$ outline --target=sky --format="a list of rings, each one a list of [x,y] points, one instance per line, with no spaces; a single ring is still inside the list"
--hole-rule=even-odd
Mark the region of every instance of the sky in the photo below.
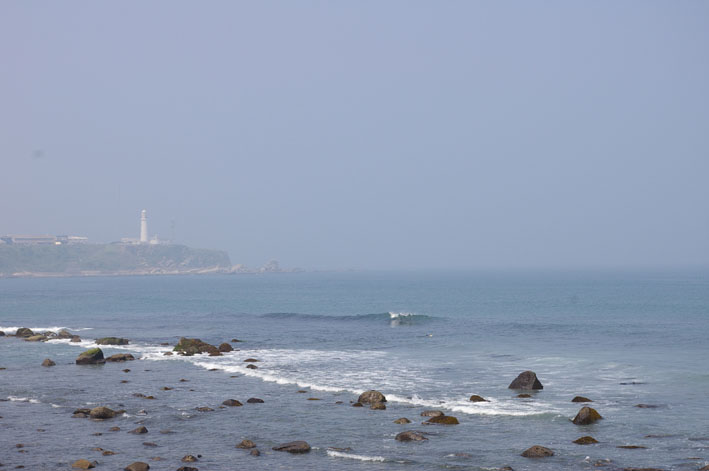
[[[148,209],[150,233],[195,247],[227,250],[233,263],[256,267],[273,258],[283,266],[310,269],[468,269],[709,266],[709,2],[703,1],[276,1],[5,1],[0,9],[0,234],[75,234],[100,243],[138,236],[140,210]]]

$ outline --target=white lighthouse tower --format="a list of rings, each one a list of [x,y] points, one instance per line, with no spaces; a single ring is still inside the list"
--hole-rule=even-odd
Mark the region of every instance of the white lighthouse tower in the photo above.
[[[140,244],[146,244],[149,242],[148,237],[147,216],[147,212],[145,209],[141,211],[141,215],[140,238]]]

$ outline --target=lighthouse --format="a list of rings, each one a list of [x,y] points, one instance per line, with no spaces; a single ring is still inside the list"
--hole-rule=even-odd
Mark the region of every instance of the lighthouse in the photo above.
[[[141,211],[140,240],[140,244],[146,244],[149,242],[148,237],[147,216],[147,212],[145,209]]]

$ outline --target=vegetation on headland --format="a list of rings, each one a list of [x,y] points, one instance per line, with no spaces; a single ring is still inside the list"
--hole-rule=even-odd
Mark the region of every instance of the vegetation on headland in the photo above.
[[[167,274],[230,271],[232,267],[229,255],[223,251],[191,248],[183,245],[131,245],[109,244],[63,245],[50,246],[36,245],[4,245],[0,246],[0,276],[35,276],[137,274]]]

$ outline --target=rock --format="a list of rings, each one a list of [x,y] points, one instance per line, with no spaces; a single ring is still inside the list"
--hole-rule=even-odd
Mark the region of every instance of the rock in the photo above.
[[[158,445],[156,443],[152,442],[143,442],[143,445],[149,447],[157,447]]]
[[[104,338],[99,338],[94,342],[98,345],[127,345],[129,344],[129,340],[124,338],[112,337],[106,337]]]
[[[660,407],[658,405],[646,404],[638,404],[634,406],[637,408],[653,409],[656,408]]]
[[[235,343],[242,342],[242,341],[235,338],[234,338],[229,342]]]
[[[124,468],[124,471],[147,471],[151,468],[150,467],[147,463],[141,462],[135,462],[131,464]]]
[[[251,449],[249,454],[252,456],[260,456],[260,453],[258,449]]]
[[[100,406],[95,408],[91,409],[89,414],[91,418],[96,419],[110,419],[115,417],[116,412],[111,409],[107,407]]]
[[[189,356],[200,353],[208,353],[215,352],[220,355],[219,350],[214,346],[198,339],[193,339],[182,337],[178,343],[173,350]]]
[[[581,396],[576,396],[570,401],[576,403],[593,402],[591,399]]]
[[[292,453],[308,453],[311,449],[310,445],[304,441],[295,441],[282,444],[272,448],[275,451],[282,451]]]
[[[109,429],[109,431],[114,432],[120,431],[121,430],[120,427],[114,426]]]
[[[588,425],[593,423],[603,418],[595,409],[588,407],[583,407],[578,413],[575,417],[572,422],[577,425]]]
[[[131,361],[135,360],[135,357],[131,354],[124,353],[122,354],[115,354],[107,358],[106,359],[107,362],[120,362]]]
[[[314,397],[311,397],[306,400],[311,401],[319,401],[322,399]]]
[[[198,458],[192,455],[186,455],[180,460],[183,462],[194,462],[198,461]]]
[[[384,403],[380,402],[375,402],[370,405],[370,409],[373,410],[384,410],[386,409],[386,405]]]
[[[599,442],[591,436],[583,436],[573,441],[573,443],[581,445],[584,445],[595,444]]]
[[[48,358],[42,362],[41,366],[47,367],[51,367],[56,365],[56,363],[50,359]]]
[[[222,402],[223,405],[233,407],[238,407],[243,405],[240,401],[233,399],[229,399]]]
[[[250,363],[259,362],[260,360],[253,358],[248,358],[242,361],[244,362],[248,362]]]
[[[65,329],[63,329],[58,332],[57,331],[56,338],[59,339],[71,339],[73,336],[73,334],[72,334]]]
[[[99,348],[92,348],[80,354],[77,358],[75,362],[78,365],[103,364],[105,362],[102,350]]]
[[[531,398],[532,396],[530,394],[522,393],[523,394],[519,394],[515,397],[520,398]]]
[[[34,336],[26,337],[23,339],[26,341],[34,341],[32,342],[41,341],[46,341],[47,339],[48,338],[44,335],[32,335]]]
[[[219,352],[220,352],[224,353],[233,351],[233,347],[230,344],[225,342],[225,343],[220,344],[218,347]]]
[[[0,337],[7,335],[3,332],[5,331],[0,331]]]
[[[247,401],[247,403],[264,403],[264,400],[263,400],[259,398],[249,398]]]
[[[169,352],[165,352],[164,351],[163,356],[172,356],[173,354],[173,352],[167,351]]]
[[[469,399],[470,402],[489,402],[489,401],[478,395],[471,395]]]
[[[90,469],[95,468],[95,467],[97,463],[95,461],[91,462],[85,459],[81,459],[76,461],[72,464],[72,468],[81,469]]]
[[[352,407],[363,407],[363,404],[359,402],[356,402],[352,404]]]
[[[623,468],[623,471],[665,471],[664,469],[660,468],[642,468],[630,467],[628,468]],[[700,468],[700,470],[698,471],[709,471],[709,466],[704,466],[706,467]]]
[[[256,445],[253,441],[246,439],[244,439],[243,441],[236,445],[237,448],[246,449],[251,449],[256,447]]]
[[[105,456],[111,456],[116,454],[115,452],[107,450],[103,450],[105,451],[102,451],[102,455]]]
[[[423,411],[420,415],[423,417],[438,417],[446,415],[441,411],[439,410],[425,410],[427,411]]]
[[[541,458],[555,455],[553,451],[545,447],[535,445],[524,451],[521,456],[528,458]]]
[[[408,441],[421,441],[428,440],[423,434],[417,431],[409,431],[402,432],[396,435],[395,440],[407,442]]]
[[[617,448],[622,449],[645,449],[648,447],[636,445],[620,445],[622,446],[617,446]]]
[[[126,368],[126,369],[121,370],[125,373],[127,373],[131,371],[131,370]]]
[[[365,392],[360,395],[357,402],[364,404],[370,404],[379,402],[383,403],[387,401],[385,397],[381,392],[375,390],[371,390]]]
[[[424,424],[432,424],[451,425],[455,425],[460,423],[455,417],[451,416],[447,416],[438,416],[429,418]]]
[[[76,335],[73,335],[71,338],[70,342],[74,343],[78,343],[82,341],[81,340],[80,336]]]
[[[529,371],[525,371],[520,373],[516,379],[508,386],[509,389],[513,389],[532,390],[543,389],[543,385],[541,383],[537,378],[536,373]]]
[[[16,337],[27,338],[35,335],[35,334],[31,329],[27,328],[18,328],[15,334]]]
[[[177,471],[199,471],[199,469],[197,468],[187,466],[183,466],[179,468],[178,467]]]
[[[251,369],[258,369],[258,367],[256,365],[250,364],[246,366],[246,368]]]
[[[208,412],[213,411],[215,410],[209,407],[204,406],[202,407],[197,407],[196,410],[202,412]]]
[[[134,434],[143,434],[148,433],[148,429],[146,427],[142,426],[141,426],[137,428],[129,432],[129,433]]]
[[[405,418],[400,418],[396,420],[395,419],[394,423],[399,424],[407,424],[412,422],[409,419]]]

